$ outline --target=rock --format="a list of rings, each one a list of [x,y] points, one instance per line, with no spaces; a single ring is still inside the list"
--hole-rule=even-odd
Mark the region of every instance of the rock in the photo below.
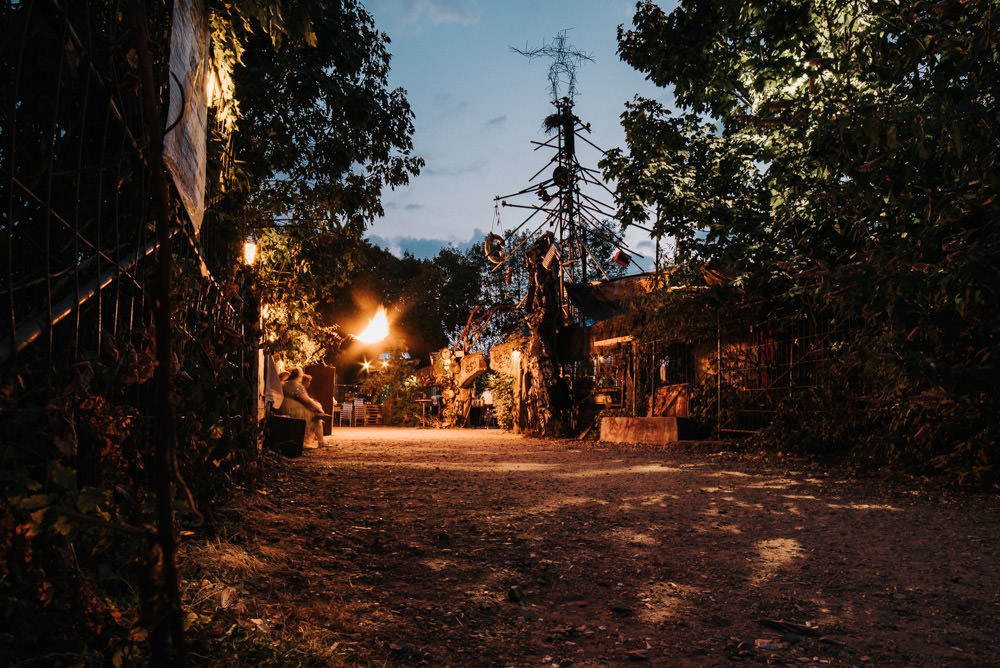
[[[787,650],[789,647],[788,643],[760,638],[755,640],[755,647],[760,650],[775,651]]]
[[[632,608],[628,605],[620,602],[614,602],[609,605],[610,610],[615,613],[621,615],[631,615],[633,612]]]
[[[649,656],[647,650],[641,649],[629,650],[626,656],[628,660],[637,662],[642,661],[649,661]]]

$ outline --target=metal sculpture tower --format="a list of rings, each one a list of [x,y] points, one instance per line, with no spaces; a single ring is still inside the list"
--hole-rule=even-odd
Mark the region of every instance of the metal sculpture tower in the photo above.
[[[498,269],[507,262],[516,248],[537,242],[545,232],[551,232],[549,246],[544,251],[544,266],[557,272],[559,283],[585,283],[591,278],[610,278],[601,261],[611,260],[594,251],[594,247],[617,250],[612,261],[628,267],[636,253],[628,249],[620,233],[607,222],[615,217],[615,209],[600,198],[614,195],[603,182],[598,171],[581,164],[577,151],[578,145],[585,143],[603,155],[603,151],[585,136],[591,129],[574,114],[574,98],[576,94],[576,69],[579,64],[594,60],[568,44],[564,30],[551,43],[535,49],[512,49],[530,59],[546,57],[552,60],[548,76],[555,112],[545,119],[545,129],[555,134],[545,142],[533,142],[536,150],[546,148],[554,151],[547,163],[528,180],[534,183],[519,191],[495,198],[501,207],[523,209],[531,213],[504,237],[492,232],[486,242],[487,255]],[[564,289],[559,289],[559,301],[564,323],[579,320],[565,298]],[[529,230],[518,246],[505,252],[510,240],[524,229]],[[519,203],[516,199],[531,196],[538,198],[535,202]]]

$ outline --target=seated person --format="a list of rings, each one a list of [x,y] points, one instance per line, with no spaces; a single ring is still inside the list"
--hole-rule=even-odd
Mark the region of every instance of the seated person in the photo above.
[[[297,368],[291,371],[287,380],[283,385],[284,400],[281,406],[281,412],[290,417],[304,420],[306,424],[304,447],[318,447],[323,445],[323,426],[321,421],[325,416],[322,405],[310,396],[307,389],[312,377],[303,373]]]

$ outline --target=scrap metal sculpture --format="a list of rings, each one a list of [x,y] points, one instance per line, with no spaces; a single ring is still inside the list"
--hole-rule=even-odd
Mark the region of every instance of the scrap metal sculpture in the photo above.
[[[565,387],[555,334],[566,324],[583,324],[583,315],[575,312],[565,293],[565,283],[586,283],[590,277],[609,279],[596,248],[617,250],[613,261],[627,267],[638,254],[628,248],[621,235],[608,223],[615,217],[615,209],[600,198],[614,195],[601,180],[599,172],[580,163],[577,146],[588,145],[601,154],[605,153],[585,136],[591,129],[574,114],[577,65],[593,59],[567,44],[565,30],[552,43],[536,49],[513,50],[529,58],[550,57],[549,79],[555,112],[545,119],[545,126],[554,135],[546,142],[534,142],[535,150],[550,149],[553,153],[547,163],[530,178],[531,185],[519,191],[495,198],[502,208],[526,210],[526,218],[503,236],[494,231],[485,239],[484,250],[495,272],[509,262],[519,248],[526,247],[527,291],[520,303],[525,310],[528,339],[524,351],[510,367],[514,389],[515,430],[542,434],[556,433],[559,429],[559,387]],[[530,230],[521,237],[517,236],[524,229]]]

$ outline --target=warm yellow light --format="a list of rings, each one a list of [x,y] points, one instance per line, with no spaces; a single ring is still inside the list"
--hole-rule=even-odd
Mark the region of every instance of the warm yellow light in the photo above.
[[[383,360],[381,364],[382,368],[387,368],[388,364],[388,362],[387,360]]]
[[[369,361],[365,360],[362,364],[363,370],[368,371],[370,370],[371,364]]]
[[[243,250],[243,255],[244,263],[248,266],[252,266],[255,262],[257,250],[257,244],[252,240],[248,240],[244,243]]]
[[[217,82],[217,75],[213,68],[212,70],[208,72],[205,78],[205,87],[207,102],[209,107],[217,106],[217,99],[221,91]]]
[[[389,327],[386,309],[382,306],[380,306],[366,329],[354,338],[364,343],[376,343],[386,338],[389,334]]]

